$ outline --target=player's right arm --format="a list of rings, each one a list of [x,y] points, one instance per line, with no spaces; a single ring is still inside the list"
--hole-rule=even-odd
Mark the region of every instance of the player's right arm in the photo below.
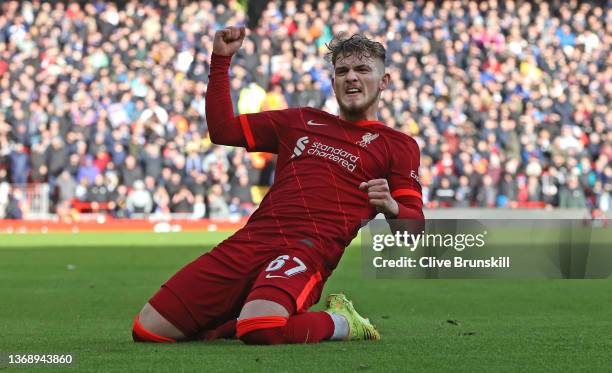
[[[230,93],[230,82],[228,72],[232,56],[240,47],[245,37],[245,28],[228,27],[216,32],[214,37],[209,80],[206,95],[206,117],[210,138],[213,143],[223,145],[246,147],[249,151],[263,151],[277,153],[279,135],[277,125],[280,122],[284,121],[285,111],[272,111],[261,113],[235,116]]]

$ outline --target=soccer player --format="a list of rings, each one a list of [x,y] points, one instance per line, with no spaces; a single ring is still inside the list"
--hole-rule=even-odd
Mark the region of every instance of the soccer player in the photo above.
[[[230,94],[228,71],[232,55],[241,47],[246,29],[229,27],[216,32],[214,37],[210,76],[206,97],[206,115],[211,140],[218,144],[245,147],[250,151],[278,153],[274,184],[245,226],[219,245],[183,268],[165,283],[144,307],[134,322],[133,336],[136,341],[166,342],[236,336],[247,344],[315,343],[324,340],[357,340],[380,339],[380,334],[371,323],[356,312],[351,302],[342,294],[329,295],[326,312],[307,312],[319,300],[324,283],[336,267],[346,247],[356,235],[364,219],[371,219],[379,212],[390,218],[423,220],[421,190],[418,180],[419,148],[411,137],[387,127],[376,119],[380,93],[389,86],[390,75],[385,72],[385,47],[358,34],[348,38],[336,38],[329,46],[333,72],[333,87],[340,109],[339,116],[308,107],[234,116]]]

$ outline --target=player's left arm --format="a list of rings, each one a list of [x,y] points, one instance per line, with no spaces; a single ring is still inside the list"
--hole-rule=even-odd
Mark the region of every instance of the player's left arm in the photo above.
[[[367,191],[369,203],[376,208],[379,213],[383,213],[388,219],[404,219],[423,220],[424,216],[422,210],[422,199],[413,194],[407,195],[402,195],[403,191],[396,193],[392,192],[387,179],[373,179],[363,183],[358,187],[362,190]],[[393,196],[395,193],[396,197]]]
[[[361,183],[360,188],[368,193],[369,203],[376,208],[378,212],[382,213],[389,219],[418,220],[424,220],[422,197],[418,174],[420,162],[420,151],[417,144],[413,139],[402,136],[401,138],[394,138],[391,148],[389,172],[385,178],[371,180]]]

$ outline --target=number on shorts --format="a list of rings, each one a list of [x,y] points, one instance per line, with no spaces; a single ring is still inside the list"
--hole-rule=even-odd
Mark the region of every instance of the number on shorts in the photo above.
[[[286,262],[291,258],[287,255],[281,255],[274,260],[270,262],[265,271],[268,272],[272,272],[280,269],[285,266]],[[303,261],[296,257],[292,257],[291,260],[297,264],[295,267],[287,269],[284,273],[287,277],[289,277],[307,270],[307,268]]]

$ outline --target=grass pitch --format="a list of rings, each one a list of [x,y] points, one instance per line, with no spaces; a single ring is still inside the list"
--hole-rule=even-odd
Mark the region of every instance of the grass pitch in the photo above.
[[[610,371],[612,359],[612,280],[365,280],[361,273],[359,247],[349,247],[339,267],[326,285],[324,294],[345,290],[361,313],[371,318],[381,331],[384,340],[377,342],[326,342],[322,344],[260,347],[242,345],[239,341],[197,342],[168,345],[134,344],[131,340],[131,325],[135,314],[164,281],[182,266],[213,246],[225,236],[219,233],[128,234],[0,235],[0,353],[73,353],[76,371],[225,371],[510,371]]]

